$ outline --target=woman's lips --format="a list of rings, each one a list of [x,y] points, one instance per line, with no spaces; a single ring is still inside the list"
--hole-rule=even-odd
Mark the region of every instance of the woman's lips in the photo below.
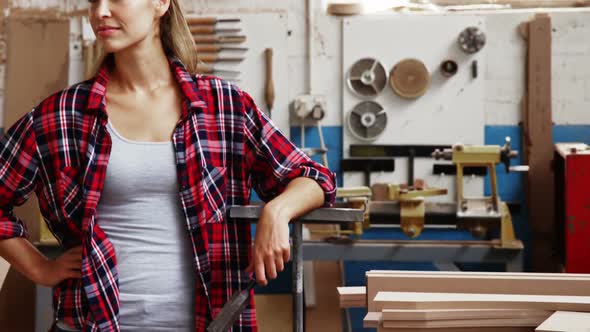
[[[109,27],[105,27],[103,28],[99,28],[98,31],[98,35],[102,37],[107,37],[112,35],[118,31],[120,29],[118,28]]]

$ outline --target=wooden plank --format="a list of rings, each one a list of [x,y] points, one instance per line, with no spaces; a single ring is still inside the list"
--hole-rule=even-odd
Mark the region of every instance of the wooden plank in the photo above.
[[[553,276],[539,277],[513,276],[509,275],[503,276],[487,276],[466,274],[462,275],[447,275],[443,274],[431,275],[396,274],[369,274],[367,278],[367,287],[368,311],[373,312],[377,311],[372,300],[381,291],[416,292],[435,292],[468,293],[542,295],[571,295],[590,296],[590,278],[569,276],[563,279],[559,273]]]
[[[366,287],[337,287],[338,295],[339,293],[340,308],[361,307],[366,307]]]
[[[371,270],[366,272],[366,276],[375,275],[391,274],[400,275],[417,275],[428,276],[435,275],[464,276],[498,276],[503,277],[508,276],[525,277],[530,278],[534,277],[565,278],[586,278],[590,279],[590,274],[578,273],[558,273],[552,272],[548,273],[530,272],[491,272],[481,271],[483,272],[475,271],[420,271],[398,270]]]
[[[517,279],[538,280],[590,280],[590,274],[558,273],[496,273],[482,273],[460,272],[455,272],[453,275],[452,272],[442,272],[438,273],[428,274],[398,273],[367,274],[367,277],[379,276],[383,277],[398,276],[434,277],[438,276],[458,279],[469,278],[490,278],[494,279],[503,278]]]
[[[379,332],[474,332],[474,327],[460,328],[437,328],[433,329],[429,328],[386,328],[381,326],[376,330]],[[530,327],[483,327],[477,329],[476,332],[534,332],[534,328]]]
[[[383,326],[387,328],[448,328],[475,327],[479,328],[484,327],[536,327],[549,317],[547,314],[543,316],[534,316],[518,318],[505,318],[483,319],[470,319],[448,320],[422,321],[391,321],[383,320]]]
[[[366,287],[362,286],[348,286],[346,287],[337,287],[338,292],[340,296],[343,296],[347,298],[352,298],[356,299],[359,297],[365,297],[366,295]]]
[[[540,316],[549,317],[554,311],[523,309],[441,309],[419,310],[395,309],[383,309],[382,314],[383,320],[391,321],[392,320],[412,320],[416,321],[437,320],[478,319],[521,318],[533,316]]]
[[[554,177],[552,168],[553,150],[552,94],[551,87],[552,56],[551,19],[547,14],[537,14],[534,19],[529,22],[526,37],[528,43],[527,66],[527,92],[523,120],[523,143],[525,162],[530,168],[527,174],[527,202],[532,233],[532,242],[536,244],[531,247],[531,258],[533,271],[557,272],[557,262],[552,247],[555,240],[554,224],[555,220],[554,193]]]
[[[368,312],[364,318],[363,321],[363,327],[366,328],[377,328],[381,325],[382,319],[382,313],[380,312]]]
[[[535,331],[540,332],[590,332],[590,313],[573,312],[561,311],[557,311],[539,326],[537,327]]]
[[[384,328],[382,324],[382,312],[368,312],[365,317],[363,321],[363,328]],[[492,331],[496,332],[505,331],[509,332],[516,331],[525,331],[529,332],[534,330],[532,329],[506,329],[502,328],[498,329],[484,328],[482,330],[478,329],[478,331]],[[459,328],[450,330],[445,328],[437,329],[436,328],[436,332],[446,331],[450,331],[457,332],[466,331],[473,332],[472,327],[471,329]],[[424,329],[408,329],[409,331],[414,332],[419,331]],[[396,332],[407,330],[402,328],[403,329],[395,329]],[[386,331],[395,331],[392,329],[386,329]]]
[[[586,312],[590,311],[590,297],[586,296],[566,296],[544,295],[529,295],[460,293],[435,293],[413,292],[379,292],[374,300],[376,311],[380,311],[384,309],[491,309],[528,309],[564,311],[582,311]]]
[[[488,4],[509,5],[514,8],[524,8],[541,7],[545,8],[562,7],[581,7],[590,5],[590,1],[586,0],[476,0],[431,0],[432,3],[442,6],[470,5],[475,4]]]

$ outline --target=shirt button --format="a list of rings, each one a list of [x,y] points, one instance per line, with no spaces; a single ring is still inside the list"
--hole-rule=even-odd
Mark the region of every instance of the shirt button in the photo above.
[[[188,190],[188,186],[184,185],[183,185],[180,187],[181,191],[185,191],[187,188]]]

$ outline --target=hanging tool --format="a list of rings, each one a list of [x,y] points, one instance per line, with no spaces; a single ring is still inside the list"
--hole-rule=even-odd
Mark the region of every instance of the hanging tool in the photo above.
[[[239,75],[240,73],[239,71],[223,69],[216,68],[209,65],[200,64],[197,66],[197,70],[199,73],[208,74],[224,74],[235,75]]]
[[[201,53],[198,55],[198,59],[203,62],[207,63],[226,62],[241,62],[245,59],[242,57],[220,57],[220,56],[216,54],[205,53]]]
[[[218,19],[214,17],[187,17],[186,20],[189,25],[214,25],[218,23],[235,23],[240,22],[242,21],[238,18],[226,19]]]
[[[246,41],[246,36],[239,35],[231,36],[225,36],[211,35],[213,36],[205,35],[193,35],[193,40],[194,38],[195,43],[242,43]]]
[[[208,327],[207,332],[225,332],[230,329],[235,321],[247,305],[251,290],[257,285],[256,280],[254,279],[249,282],[245,290],[235,293],[232,297],[223,307],[216,317]]]
[[[192,34],[207,34],[226,33],[224,34],[231,33],[237,33],[241,32],[241,29],[237,28],[229,29],[218,29],[213,26],[192,26],[189,28]]]
[[[248,48],[240,47],[235,47],[223,46],[216,44],[197,44],[196,47],[197,51],[202,52],[212,52],[231,51],[235,51],[244,52],[248,50]]]
[[[265,99],[268,111],[269,118],[271,116],[272,110],[274,103],[275,99],[275,95],[273,77],[273,68],[272,64],[273,58],[273,49],[268,47],[265,51],[266,67],[266,74],[265,95]]]

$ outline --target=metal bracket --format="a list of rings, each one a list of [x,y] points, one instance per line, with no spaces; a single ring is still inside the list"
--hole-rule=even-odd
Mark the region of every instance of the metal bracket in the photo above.
[[[401,228],[406,235],[411,238],[415,238],[420,235],[424,227],[424,221],[426,213],[425,202],[424,197],[443,195],[447,195],[447,189],[441,188],[426,188],[418,190],[411,190],[403,189],[398,185],[389,183],[388,188],[389,199],[392,201],[400,201],[400,224]]]

